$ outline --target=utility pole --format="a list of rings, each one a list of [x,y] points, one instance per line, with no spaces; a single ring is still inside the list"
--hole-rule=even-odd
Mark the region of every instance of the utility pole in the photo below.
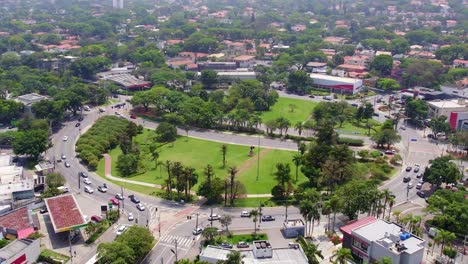
[[[81,189],[81,183],[80,179],[80,175],[78,172],[78,188]]]
[[[121,185],[121,189],[122,201],[122,208],[124,209],[125,202],[125,198],[123,197],[125,197],[123,192],[123,188]]]
[[[70,230],[69,233],[69,245],[70,259],[70,263],[73,264],[73,256],[72,249],[71,238],[71,234],[72,230]]]
[[[176,261],[175,261],[177,264],[178,260],[178,250],[177,245],[178,247],[177,243],[177,239],[175,239],[175,257]]]
[[[196,216],[196,231],[198,228],[198,221],[199,213],[197,213]]]
[[[410,201],[409,200],[409,188],[410,180],[407,185],[407,186],[406,190],[407,188],[406,193],[406,202]]]
[[[161,227],[160,214],[161,214],[159,211],[158,218],[158,228],[159,238],[161,238]]]
[[[211,208],[210,218],[212,218],[213,214],[213,209],[211,206],[210,210]],[[210,224],[212,228],[213,226],[213,219],[211,219]]]
[[[286,201],[285,204],[285,222],[287,222],[288,218],[288,201]]]

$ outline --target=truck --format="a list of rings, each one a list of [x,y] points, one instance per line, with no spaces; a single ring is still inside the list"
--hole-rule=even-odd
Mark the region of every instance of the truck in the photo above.
[[[64,193],[68,193],[69,192],[69,188],[66,186],[61,186],[56,188],[58,189],[58,190]]]

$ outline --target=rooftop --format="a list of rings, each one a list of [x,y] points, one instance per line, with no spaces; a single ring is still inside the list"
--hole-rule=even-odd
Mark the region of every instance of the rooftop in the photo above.
[[[24,207],[13,211],[11,211],[1,216],[0,217],[0,227],[6,228],[18,231],[32,227],[33,225],[31,216],[27,208]]]
[[[234,61],[247,61],[255,59],[255,56],[247,55],[242,55],[240,56],[239,56],[235,58],[234,57]]]
[[[460,104],[459,100],[446,100],[442,101],[430,101],[427,103],[431,106],[438,108],[468,108],[468,106],[465,104]]]
[[[319,79],[323,79],[333,81],[350,82],[354,83],[360,81],[357,79],[349,78],[333,76],[330,75],[318,74],[311,73],[310,76],[310,78],[315,79],[313,78]]]
[[[2,262],[11,258],[17,254],[22,251],[35,241],[27,239],[26,239],[18,239],[11,242],[6,246],[4,248],[0,249],[0,262]]]
[[[355,229],[368,224],[376,221],[376,218],[372,216],[370,216],[365,218],[364,218],[353,222],[340,228],[340,231],[349,235],[351,235],[351,231]]]
[[[242,256],[244,256],[243,261],[244,264],[268,263],[281,264],[307,264],[308,262],[306,257],[302,250],[303,249],[281,248],[271,250],[273,254],[272,258],[255,258],[254,254],[252,250],[245,251],[241,251]],[[225,249],[220,247],[214,246],[209,245],[204,249],[200,255],[201,259],[206,258],[221,260],[226,260],[228,254],[234,250]]]
[[[102,79],[109,80],[127,88],[150,87],[151,83],[150,82],[144,81],[137,78],[130,74],[126,73],[121,73],[119,74],[111,74],[102,76]]]
[[[71,194],[54,197],[48,198],[45,201],[55,232],[57,233],[71,230],[87,224],[76,201],[72,194]]]
[[[292,220],[287,220],[284,224],[286,228],[301,227],[305,226],[304,225],[304,222],[300,219],[290,219]]]
[[[44,100],[49,99],[49,97],[37,94],[38,93],[32,93],[23,95],[17,97],[16,100],[24,104],[25,105],[30,105],[37,102]]]

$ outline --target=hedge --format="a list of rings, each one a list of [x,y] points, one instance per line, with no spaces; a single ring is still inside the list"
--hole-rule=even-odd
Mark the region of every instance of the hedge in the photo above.
[[[337,143],[340,144],[346,144],[350,146],[354,146],[359,147],[364,145],[364,141],[360,139],[350,138],[345,138],[340,137]]]

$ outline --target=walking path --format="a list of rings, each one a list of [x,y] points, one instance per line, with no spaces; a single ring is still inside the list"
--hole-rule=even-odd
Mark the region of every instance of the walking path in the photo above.
[[[112,160],[110,155],[108,154],[103,154],[105,161],[105,177],[111,180],[116,181],[128,183],[137,185],[150,187],[152,188],[165,189],[162,185],[143,182],[116,177],[111,175],[111,168]],[[250,198],[261,198],[266,197],[268,198],[273,196],[270,194],[248,194],[243,197]],[[197,195],[195,191],[190,191],[190,194],[195,195]]]

